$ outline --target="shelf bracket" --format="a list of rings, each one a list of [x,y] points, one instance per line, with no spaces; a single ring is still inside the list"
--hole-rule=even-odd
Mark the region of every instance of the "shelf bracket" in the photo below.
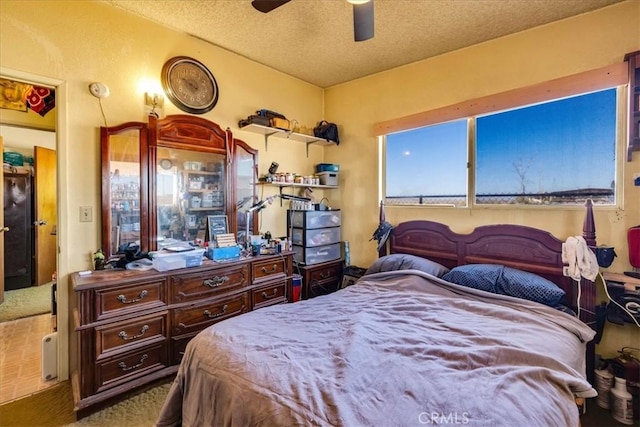
[[[268,151],[268,138],[272,135],[273,135],[280,132],[272,132],[270,133],[266,133],[264,134],[265,152]]]

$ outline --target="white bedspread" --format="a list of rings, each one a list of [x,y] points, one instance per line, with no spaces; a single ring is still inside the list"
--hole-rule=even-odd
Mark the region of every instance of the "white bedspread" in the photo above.
[[[590,328],[571,316],[540,304],[463,288],[411,270],[367,276],[357,284],[332,294],[300,302],[269,307],[223,321],[201,332],[190,343],[156,425],[211,426],[417,426],[440,424],[487,426],[578,426],[579,415],[574,400],[575,395],[590,397],[597,394],[584,377],[585,344],[595,336]]]

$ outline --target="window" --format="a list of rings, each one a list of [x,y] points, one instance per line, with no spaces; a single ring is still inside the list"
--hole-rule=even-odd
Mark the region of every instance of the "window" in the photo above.
[[[534,204],[583,204],[586,198],[592,198],[595,203],[614,204],[616,143],[616,89],[602,91],[484,116],[476,118],[476,185],[475,204],[509,203]]]
[[[385,203],[389,205],[410,204],[466,206],[471,200],[475,205],[498,204],[569,205],[582,204],[589,198],[597,204],[615,204],[616,156],[617,90],[613,88],[504,111],[475,116],[470,118],[386,135],[385,180]],[[475,153],[475,161],[468,162],[468,152]],[[468,174],[467,164],[473,166]]]
[[[395,205],[432,204],[443,204],[459,206],[466,206],[467,182],[468,120],[464,119],[446,123],[434,125],[389,135],[386,138],[386,204]]]

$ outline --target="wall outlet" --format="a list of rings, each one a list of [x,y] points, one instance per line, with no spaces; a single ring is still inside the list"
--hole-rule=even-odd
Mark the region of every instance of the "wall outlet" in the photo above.
[[[80,222],[92,222],[92,207],[90,206],[81,206],[80,209]]]

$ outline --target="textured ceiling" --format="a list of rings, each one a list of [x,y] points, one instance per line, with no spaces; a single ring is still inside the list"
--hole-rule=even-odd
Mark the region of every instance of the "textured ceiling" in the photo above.
[[[249,0],[102,0],[107,4],[120,8],[178,31],[184,32],[255,61],[323,88],[514,33],[547,23],[601,8],[625,0],[375,0],[375,38],[361,42],[353,42],[353,28],[352,5],[345,0],[294,0],[266,14],[256,11]]]

